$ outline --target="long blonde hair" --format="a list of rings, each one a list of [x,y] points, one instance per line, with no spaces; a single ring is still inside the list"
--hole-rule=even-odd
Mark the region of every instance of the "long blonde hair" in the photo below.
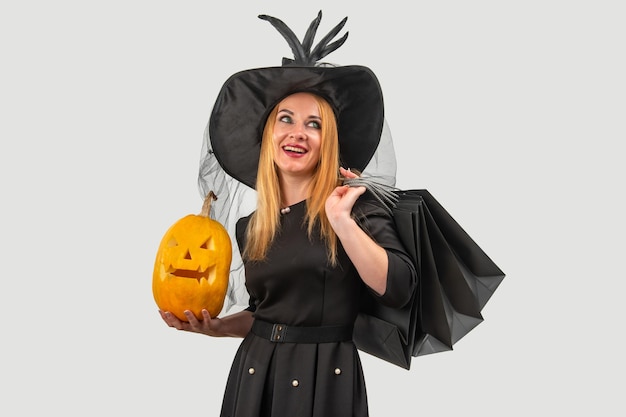
[[[268,250],[280,226],[280,213],[281,195],[278,177],[278,173],[274,160],[273,134],[278,110],[278,105],[271,112],[267,119],[263,132],[256,183],[257,197],[257,208],[250,221],[246,230],[247,236],[246,246],[244,250],[244,258],[253,261],[261,261],[265,259]],[[312,94],[318,105],[320,116],[322,121],[320,159],[313,175],[307,200],[306,222],[309,238],[312,237],[315,225],[319,222],[321,239],[325,242],[331,266],[336,264],[337,248],[337,238],[327,218],[325,211],[325,201],[338,184],[339,156],[339,149],[337,125],[335,115],[331,107],[327,101],[316,95]]]

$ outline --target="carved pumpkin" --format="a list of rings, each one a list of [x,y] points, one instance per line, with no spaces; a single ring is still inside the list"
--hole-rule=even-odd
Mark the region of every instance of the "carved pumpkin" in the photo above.
[[[202,309],[207,309],[212,317],[216,317],[222,309],[228,285],[232,252],[231,240],[225,228],[218,222],[209,217],[211,199],[218,198],[211,191],[205,199],[201,213],[197,215],[187,215],[176,222],[166,232],[159,246],[154,267],[152,289],[157,306],[162,310],[171,312],[181,320],[188,321],[183,312],[187,310],[191,310],[198,319],[202,319]]]

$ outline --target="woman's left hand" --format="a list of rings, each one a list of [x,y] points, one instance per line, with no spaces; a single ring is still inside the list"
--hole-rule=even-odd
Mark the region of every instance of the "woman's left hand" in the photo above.
[[[365,187],[337,186],[326,200],[325,206],[326,214],[332,226],[335,230],[346,220],[351,220],[351,211],[356,201],[365,191]],[[345,168],[340,168],[340,173],[343,177],[350,178],[355,178],[359,176]]]
[[[342,245],[346,253],[356,268],[362,280],[379,295],[385,294],[387,282],[388,260],[386,251],[368,236],[352,217],[352,209],[357,199],[365,192],[366,188],[362,186],[338,186],[327,199],[325,204],[326,214],[331,225]],[[340,174],[347,178],[355,178],[359,176],[348,170],[340,168]]]

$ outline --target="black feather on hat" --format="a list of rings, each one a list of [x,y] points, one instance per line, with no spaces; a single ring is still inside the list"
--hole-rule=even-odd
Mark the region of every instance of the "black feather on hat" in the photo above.
[[[340,158],[343,166],[363,171],[378,147],[384,123],[384,109],[382,91],[376,75],[368,68],[363,66],[325,66],[317,61],[341,46],[347,38],[348,33],[335,42],[329,43],[343,27],[347,17],[336,26],[311,50],[312,43],[321,19],[321,11],[309,26],[302,43],[281,20],[261,14],[260,19],[269,21],[286,39],[294,54],[294,59],[283,58],[282,66],[251,69],[235,73],[224,83],[214,105],[208,126],[212,149],[218,162],[226,173],[250,187],[255,188],[263,129],[270,112],[283,98],[297,92],[309,92],[320,96],[329,102],[335,113],[338,125]]]

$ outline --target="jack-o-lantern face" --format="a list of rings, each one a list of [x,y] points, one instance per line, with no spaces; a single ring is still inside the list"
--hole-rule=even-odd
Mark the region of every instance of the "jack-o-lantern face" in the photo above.
[[[184,311],[191,310],[197,318],[202,319],[201,309],[207,309],[212,317],[217,316],[222,309],[228,285],[232,252],[232,246],[230,238],[224,227],[218,222],[208,217],[210,198],[214,197],[211,192],[200,215],[189,215],[182,218],[169,228],[162,240],[156,258],[153,275],[153,293],[155,301],[161,310],[169,311],[182,320],[187,321]]]

